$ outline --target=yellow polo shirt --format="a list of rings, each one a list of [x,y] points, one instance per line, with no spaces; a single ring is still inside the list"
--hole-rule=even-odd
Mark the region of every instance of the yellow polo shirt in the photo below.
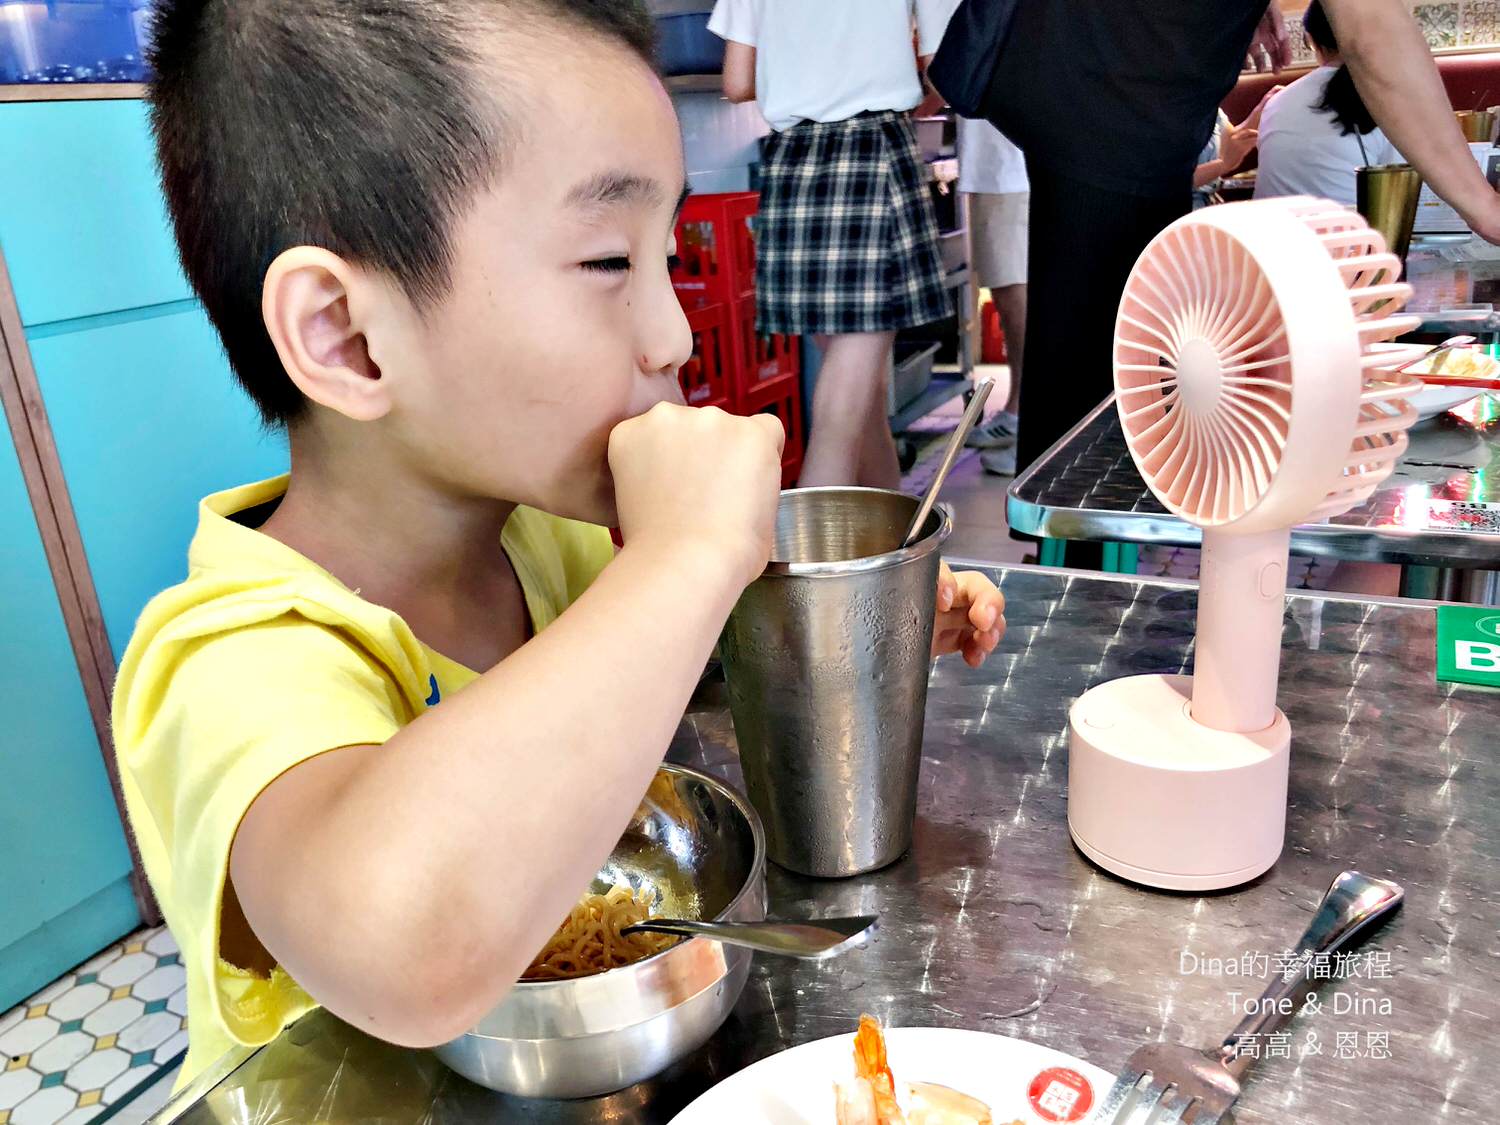
[[[322,752],[346,746],[382,743],[414,717],[475,679],[474,672],[426,648],[396,613],[370,603],[294,550],[231,517],[277,500],[286,491],[286,476],[211,495],[202,501],[186,581],[155,597],[143,611],[120,667],[113,699],[113,730],[125,802],[147,874],[181,951],[187,975],[189,1050],[180,1081],[185,1082],[235,1044],[263,1045],[315,1003],[281,968],[239,966],[221,956],[221,922],[230,848],[241,819],[258,795],[283,772]],[[500,541],[518,575],[535,633],[545,629],[585,590],[614,555],[606,530],[519,507],[504,528]]]

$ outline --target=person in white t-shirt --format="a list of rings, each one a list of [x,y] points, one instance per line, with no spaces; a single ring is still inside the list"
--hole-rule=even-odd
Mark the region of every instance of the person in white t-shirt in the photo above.
[[[1286,87],[1270,101],[1263,112],[1259,133],[1260,153],[1255,198],[1310,194],[1353,206],[1356,202],[1358,168],[1406,161],[1376,124],[1341,57],[1337,38],[1319,0],[1313,0],[1304,17],[1304,29],[1321,62],[1319,67]]]
[[[909,114],[924,101],[925,85],[918,57],[934,54],[956,0],[717,0],[708,28],[727,41],[724,83],[730,101],[756,101],[774,130],[764,145],[757,239],[757,328],[763,334],[813,335],[824,354],[814,395],[812,424],[801,484],[899,487],[900,469],[886,414],[886,382],[896,330],[943,319],[953,310],[940,259],[936,218]]]
[[[977,286],[990,290],[1005,336],[1011,374],[1010,393],[1002,411],[971,435],[968,444],[983,451],[980,460],[987,471],[1000,475],[1013,475],[1016,469],[1015,446],[1017,432],[1026,321],[1030,188],[1023,152],[994,126],[983,120],[960,118],[958,138],[959,190],[968,196],[972,265]]]

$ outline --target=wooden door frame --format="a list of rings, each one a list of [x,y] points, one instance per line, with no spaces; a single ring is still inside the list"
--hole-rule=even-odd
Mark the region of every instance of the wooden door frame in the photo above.
[[[110,726],[110,702],[116,669],[99,601],[25,334],[19,308],[3,256],[0,252],[0,403],[9,427],[52,576],[115,803],[123,825],[131,860],[130,885],[144,922],[158,925],[162,917],[146,878],[124,803]]]

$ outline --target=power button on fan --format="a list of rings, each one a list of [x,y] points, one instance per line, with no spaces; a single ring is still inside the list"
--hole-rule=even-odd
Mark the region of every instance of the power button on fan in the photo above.
[[[1266,599],[1277,598],[1284,596],[1286,579],[1284,564],[1277,562],[1273,562],[1265,565],[1260,572],[1259,583],[1259,591],[1261,596]]]

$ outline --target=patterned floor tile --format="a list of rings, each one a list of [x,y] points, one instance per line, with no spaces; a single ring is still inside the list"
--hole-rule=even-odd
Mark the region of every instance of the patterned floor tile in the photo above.
[[[98,981],[113,988],[133,985],[149,973],[155,967],[155,958],[142,951],[128,954],[107,966],[98,973]]]
[[[12,1109],[20,1104],[39,1089],[42,1078],[40,1074],[28,1068],[0,1074],[0,1112]]]
[[[147,1002],[164,1001],[182,986],[183,978],[183,968],[174,962],[154,968],[132,986],[132,995]]]
[[[118,1047],[133,1054],[145,1051],[153,1051],[183,1027],[181,1018],[169,1012],[163,1011],[146,1014],[119,1034]]]
[[[10,1059],[30,1054],[60,1034],[58,1021],[45,1016],[28,1018],[0,1038],[0,1056]]]
[[[44,1076],[44,1082],[51,1076],[65,1072],[83,1059],[94,1048],[94,1038],[79,1030],[58,1035],[33,1052],[30,1059],[30,1067]]]
[[[11,1116],[11,1125],[53,1125],[76,1108],[78,1094],[74,1091],[60,1085],[39,1090],[16,1108]]]
[[[83,1030],[97,1036],[116,1034],[143,1015],[145,1006],[144,1001],[131,996],[115,1000],[110,1000],[84,1019]]]
[[[186,1048],[186,976],[176,944],[165,928],[143,931],[106,950],[11,1011],[0,1014],[0,1125],[81,1125],[106,1113],[114,1116],[129,1101],[173,1071]]]
[[[68,1071],[65,1078],[65,1083],[81,1093],[100,1090],[131,1067],[130,1055],[124,1050],[114,1047],[89,1053]]]

